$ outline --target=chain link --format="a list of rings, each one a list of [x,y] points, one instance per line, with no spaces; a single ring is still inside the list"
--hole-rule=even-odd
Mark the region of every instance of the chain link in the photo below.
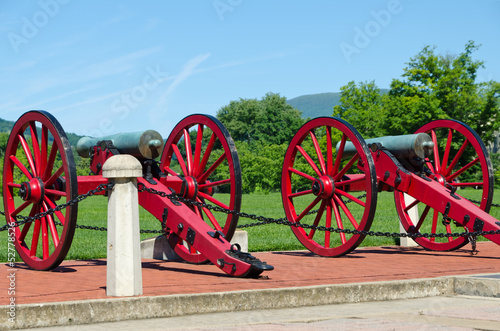
[[[269,224],[277,224],[316,230],[357,235],[394,237],[392,238],[402,237],[419,238],[423,237],[428,238],[466,237],[473,240],[474,244],[477,236],[491,235],[500,234],[500,230],[481,231],[454,233],[430,233],[402,233],[380,232],[360,230],[354,230],[304,224],[299,222],[291,222],[284,218],[280,218],[276,219],[227,209],[217,206],[210,205],[202,202],[195,201],[178,196],[174,193],[168,194],[143,186],[138,191],[155,194],[180,202],[218,212],[235,215],[241,217],[260,221],[256,223],[237,226],[237,228],[244,228]],[[319,212],[316,210],[308,213],[307,215]],[[366,196],[362,194],[359,198]]]
[[[82,201],[87,198],[96,194],[107,190],[113,186],[113,184],[108,183],[106,184],[100,184],[96,189],[88,191],[87,193],[80,195],[75,198],[70,200],[63,204],[57,206],[44,212],[35,214],[36,215],[26,217],[20,215],[12,216],[17,222],[10,222],[6,225],[0,227],[0,232],[12,227],[18,227],[24,224],[32,222],[53,214],[58,211],[60,211],[70,206],[72,206]],[[62,225],[61,223],[56,221],[56,225]],[[6,214],[3,212],[1,213],[4,215]],[[19,218],[22,221],[18,221]]]
[[[148,188],[141,183],[138,183],[138,192],[146,192],[168,198],[171,200],[206,209],[227,214],[258,221],[258,222],[240,225],[236,228],[247,228],[270,224],[276,224],[315,230],[366,236],[382,236],[396,238],[400,237],[421,238],[421,237],[430,238],[467,237],[473,245],[473,251],[475,251],[475,244],[477,236],[493,235],[500,234],[500,230],[482,231],[454,233],[414,233],[397,233],[346,229],[305,224],[298,222],[291,222],[285,217],[276,219],[232,210],[185,198],[173,193],[169,194],[152,188]],[[0,232],[6,230],[11,227],[17,227],[22,225],[42,218],[80,202],[89,197],[112,188],[112,184],[100,184],[96,189],[90,191],[52,209],[49,209],[45,212],[36,214],[30,217],[18,216],[14,216],[16,223],[12,222],[4,226],[0,227]],[[103,227],[79,225],[77,223],[76,228],[101,231],[107,231],[107,228]],[[164,234],[165,224],[162,223],[162,230],[149,230],[141,229],[139,233],[149,233]],[[319,210],[312,210],[305,215],[311,215],[317,213]],[[360,199],[366,196],[366,193],[356,198]],[[492,204],[493,207],[500,207],[500,205]],[[5,215],[4,211],[0,211],[1,215]],[[471,199],[470,202],[480,203]],[[56,221],[56,225],[63,225]],[[16,220],[21,218],[21,222]],[[351,202],[350,200],[344,203]]]

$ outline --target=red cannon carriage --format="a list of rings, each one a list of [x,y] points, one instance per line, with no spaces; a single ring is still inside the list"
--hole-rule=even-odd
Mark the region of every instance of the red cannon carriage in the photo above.
[[[211,262],[229,275],[241,277],[253,277],[273,267],[240,250],[238,245],[229,244],[236,228],[238,216],[234,212],[217,218],[206,203],[238,212],[241,202],[241,170],[235,146],[225,127],[214,117],[202,115],[188,116],[178,123],[164,144],[160,134],[151,130],[143,132],[117,135],[99,138],[82,138],[77,145],[78,153],[91,158],[90,168],[93,174],[89,176],[77,176],[72,150],[64,130],[53,116],[43,111],[30,111],[21,116],[14,126],[9,137],[4,162],[3,186],[4,210],[18,253],[25,263],[35,270],[50,270],[59,265],[66,256],[72,241],[77,219],[77,196],[91,191],[96,194],[105,194],[100,185],[108,182],[101,174],[103,163],[110,157],[117,154],[129,154],[135,156],[143,166],[143,177],[138,178],[139,203],[161,222],[171,246],[180,257],[189,262],[196,263]],[[225,192],[222,198],[218,198],[217,192]],[[161,156],[159,165],[154,159]],[[62,205],[67,208],[56,207]]]
[[[341,256],[353,250],[363,241],[373,221],[379,191],[393,191],[398,215],[406,231],[424,248],[442,251],[458,249],[469,242],[469,233],[481,234],[500,245],[500,222],[489,214],[493,196],[493,168],[484,144],[476,132],[463,123],[453,120],[437,120],[423,126],[414,135],[376,138],[365,141],[357,130],[344,120],[330,117],[312,119],[302,126],[293,138],[287,150],[282,171],[282,200],[288,220],[295,225],[292,230],[301,243],[311,251],[322,256]],[[465,188],[475,188],[480,194],[479,202],[465,198],[470,191]]]

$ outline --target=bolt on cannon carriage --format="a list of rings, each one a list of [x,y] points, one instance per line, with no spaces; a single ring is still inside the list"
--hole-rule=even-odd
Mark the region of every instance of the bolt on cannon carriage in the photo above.
[[[77,143],[77,152],[84,157],[90,157],[90,167],[92,174],[88,176],[77,176],[71,147],[64,131],[58,121],[49,113],[42,111],[30,111],[21,116],[15,124],[9,137],[4,162],[3,187],[4,208],[7,222],[12,227],[15,246],[22,260],[35,270],[49,270],[58,266],[64,259],[70,247],[76,226],[78,201],[79,195],[106,194],[107,179],[102,177],[102,167],[108,158],[118,154],[129,154],[137,158],[143,166],[143,177],[137,179],[139,191],[139,203],[161,222],[169,243],[176,253],[185,260],[192,263],[211,262],[229,275],[241,277],[253,277],[273,267],[245,252],[241,252],[238,245],[229,243],[236,228],[238,217],[237,213],[226,214],[222,217],[213,216],[211,205],[238,212],[241,204],[241,171],[238,157],[234,143],[226,129],[216,118],[205,115],[190,115],[177,124],[164,144],[163,139],[158,132],[151,130],[141,132],[120,134],[99,138],[84,137]],[[218,197],[217,191],[227,192],[223,198]],[[154,160],[160,156],[160,163]]]
[[[367,235],[374,218],[378,191],[393,191],[398,216],[405,230],[420,245],[428,250],[445,251],[454,250],[464,246],[479,234],[500,245],[500,222],[489,214],[493,197],[493,168],[484,144],[476,132],[464,123],[454,120],[437,120],[424,125],[412,135],[386,137],[364,140],[359,132],[343,119],[330,117],[314,118],[302,126],[292,139],[286,153],[282,170],[282,199],[286,215],[297,238],[310,251],[323,256],[340,256],[348,253],[357,247]],[[468,192],[467,188],[475,188],[480,195],[479,201],[473,201],[466,198]]]

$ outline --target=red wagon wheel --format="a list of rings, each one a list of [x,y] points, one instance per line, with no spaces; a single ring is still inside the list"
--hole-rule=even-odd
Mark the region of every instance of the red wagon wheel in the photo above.
[[[201,203],[206,203],[227,209],[239,211],[241,206],[242,184],[240,163],[234,143],[229,133],[220,121],[209,115],[194,114],[185,118],[177,124],[166,141],[161,160],[161,169],[169,176],[177,176],[182,177],[185,184],[183,190],[175,193]],[[222,231],[228,241],[232,238],[237,225],[238,216],[233,214],[215,215],[208,208],[196,206],[190,206],[194,212],[215,230]],[[203,263],[208,260],[187,243],[175,235],[169,235],[169,242],[177,254],[186,261],[193,263]]]
[[[329,117],[320,117],[312,120],[303,125],[292,139],[285,156],[282,173],[282,198],[286,215],[290,222],[318,226],[334,227],[346,230],[369,230],[375,213],[377,196],[375,166],[369,150],[363,138],[351,125],[341,119]],[[339,256],[349,253],[361,243],[365,236],[361,234],[335,233],[292,226],[292,230],[301,243],[312,252],[324,256]],[[345,152],[347,144],[355,147],[350,153]]]
[[[436,120],[421,127],[416,133],[429,133],[434,143],[433,155],[425,161],[428,169],[428,177],[452,189],[457,189],[456,194],[466,198],[472,193],[474,188],[479,189],[481,193],[481,199],[475,204],[484,211],[489,212],[493,196],[493,168],[485,146],[481,139],[475,131],[464,123],[454,120]],[[463,227],[448,219],[444,218],[435,210],[417,200],[413,201],[405,201],[403,193],[395,191],[395,197],[396,207],[403,226],[407,232],[412,233],[418,232],[435,234],[440,233],[460,233],[464,231]],[[469,240],[465,237],[427,238],[420,237],[414,239],[418,244],[429,250],[444,251],[454,250],[464,246]]]
[[[14,238],[14,243],[21,259],[32,268],[38,270],[49,270],[58,266],[64,259],[70,247],[73,237],[76,224],[77,212],[77,205],[70,206],[64,209],[45,216],[35,221],[22,224],[21,216],[33,216],[47,211],[76,197],[77,193],[77,179],[74,160],[69,142],[64,131],[56,119],[49,113],[42,111],[30,111],[21,116],[13,127],[8,140],[4,161],[3,184],[3,194],[6,219],[8,223],[21,224],[9,231]]]

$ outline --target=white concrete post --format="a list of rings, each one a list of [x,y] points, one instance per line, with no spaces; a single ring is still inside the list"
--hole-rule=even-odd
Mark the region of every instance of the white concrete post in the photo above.
[[[103,177],[108,178],[110,183],[114,184],[108,198],[107,269],[107,278],[106,295],[111,296],[131,296],[143,294],[142,281],[139,221],[137,178],[142,176],[142,166],[136,158],[130,155],[115,155],[108,159],[103,166]]]
[[[400,240],[400,246],[407,247],[411,247],[418,246],[418,245],[412,238],[408,237],[401,237]],[[409,210],[408,211],[410,218],[414,224],[417,224],[419,219],[418,209],[417,205]],[[406,194],[404,194],[404,199],[406,206],[412,203],[416,200],[410,196]],[[400,221],[400,232],[402,233],[406,233],[406,232],[403,226]]]

